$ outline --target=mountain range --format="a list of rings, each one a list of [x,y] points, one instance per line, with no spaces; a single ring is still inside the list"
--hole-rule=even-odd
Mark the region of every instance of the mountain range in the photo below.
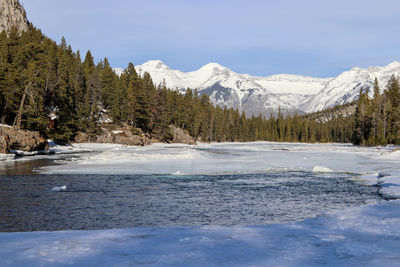
[[[265,116],[276,115],[280,109],[282,113],[291,114],[296,112],[300,114],[314,112],[353,101],[357,98],[361,88],[372,88],[375,77],[378,79],[382,92],[391,75],[400,75],[400,63],[395,61],[383,67],[374,67],[362,68],[356,67],[342,73],[338,77],[323,78],[286,74],[280,74],[263,77],[237,73],[217,63],[210,63],[195,71],[189,72],[184,72],[172,69],[159,60],[151,60],[134,68],[142,76],[146,71],[150,74],[155,84],[165,83],[168,88],[174,89],[184,92],[186,88],[197,89],[200,94],[207,94],[215,105],[237,108],[248,116],[261,114]],[[114,71],[118,74],[122,73],[123,69],[118,68]]]

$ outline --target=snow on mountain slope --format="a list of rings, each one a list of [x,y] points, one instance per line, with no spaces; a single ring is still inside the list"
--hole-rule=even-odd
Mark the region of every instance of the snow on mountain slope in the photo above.
[[[261,114],[265,116],[274,115],[280,110],[285,113],[300,113],[313,112],[355,100],[361,87],[371,87],[376,76],[379,81],[382,89],[392,74],[400,75],[400,63],[396,61],[384,67],[354,68],[333,78],[317,78],[297,75],[281,74],[264,77],[236,73],[216,63],[210,63],[195,71],[189,72],[184,72],[172,69],[159,60],[151,60],[135,67],[139,75],[149,72],[156,85],[165,82],[167,87],[184,92],[186,88],[196,89],[201,93],[209,95],[212,102],[218,105],[236,108],[245,111],[248,116]],[[121,73],[122,69],[115,69],[116,73]]]
[[[113,68],[114,72],[119,76],[121,76],[121,75],[124,71],[124,69],[120,68]]]
[[[400,62],[395,61],[384,67],[370,67],[365,69],[356,67],[339,75],[338,77],[328,82],[328,84],[319,92],[313,96],[306,102],[302,106],[300,109],[306,112],[312,112],[335,106],[335,105],[347,103],[357,99],[361,88],[370,87],[370,97],[374,94],[372,90],[375,77],[377,78],[380,85],[381,92],[382,92],[392,74],[400,75]]]

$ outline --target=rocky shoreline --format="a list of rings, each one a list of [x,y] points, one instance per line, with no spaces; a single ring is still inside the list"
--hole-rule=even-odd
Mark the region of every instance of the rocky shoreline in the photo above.
[[[30,131],[19,129],[8,125],[0,124],[0,153],[4,154],[27,155],[50,154],[49,149],[49,145],[46,139],[41,136],[39,132],[35,131]],[[138,129],[133,129],[127,125],[121,126],[112,126],[108,125],[101,128],[101,134],[89,136],[91,135],[82,132],[78,132],[75,138],[74,142],[79,143],[104,143],[119,144],[131,146],[143,146],[161,142],[161,141],[144,134],[143,132]],[[196,144],[196,140],[183,130],[171,125],[170,130],[172,136],[171,143]]]
[[[139,129],[136,128],[132,129],[129,125],[117,126],[113,125],[111,128],[109,125],[101,128],[101,133],[92,137],[86,133],[80,132],[76,135],[74,142],[79,143],[104,143],[119,144],[131,146],[143,146],[161,142],[159,139],[149,136],[145,134]],[[188,134],[183,130],[172,125],[169,126],[172,138],[170,143],[197,144],[196,140]]]

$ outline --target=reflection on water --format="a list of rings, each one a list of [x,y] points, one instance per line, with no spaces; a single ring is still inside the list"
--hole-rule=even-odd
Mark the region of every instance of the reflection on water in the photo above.
[[[47,160],[40,159],[34,160],[15,160],[6,162],[2,162],[0,165],[0,175],[31,175],[35,174],[35,169],[41,167],[54,165],[54,160],[49,159]]]

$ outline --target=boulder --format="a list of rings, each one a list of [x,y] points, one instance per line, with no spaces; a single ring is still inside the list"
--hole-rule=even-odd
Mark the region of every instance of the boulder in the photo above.
[[[74,141],[77,143],[86,143],[90,142],[90,140],[89,135],[83,132],[78,131],[76,135]]]
[[[170,130],[173,137],[172,142],[173,143],[179,143],[188,144],[192,145],[197,144],[196,140],[182,129],[180,128],[178,128],[172,125],[170,125]]]
[[[39,132],[35,131],[29,131],[12,128],[11,128],[9,132],[8,132],[10,148],[12,150],[32,151],[43,150],[48,150],[49,147],[47,141],[42,137],[41,137]]]
[[[41,136],[39,132],[35,131],[30,131],[18,129],[9,126],[3,125],[0,128],[0,153],[8,153],[12,150],[17,150],[30,152],[34,151],[43,150],[48,150],[49,146],[47,141]]]
[[[5,154],[9,153],[10,149],[9,147],[9,143],[7,139],[9,139],[5,136],[1,135],[0,138],[0,153]]]

